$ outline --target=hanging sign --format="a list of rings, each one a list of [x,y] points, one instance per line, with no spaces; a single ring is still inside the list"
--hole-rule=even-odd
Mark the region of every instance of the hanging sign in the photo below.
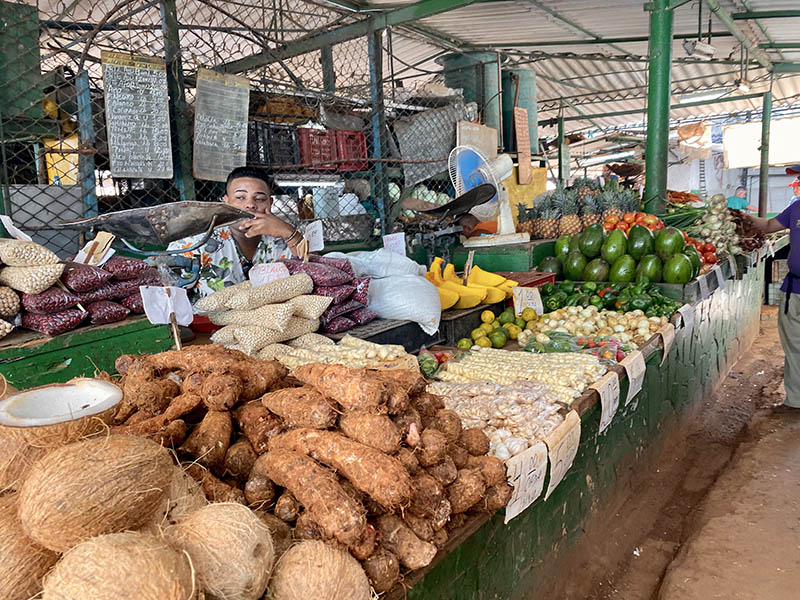
[[[550,478],[544,500],[547,500],[566,474],[571,466],[577,453],[581,434],[581,427],[580,418],[575,410],[571,410],[566,416],[564,421],[549,434],[544,441],[548,448],[548,457],[550,468]]]
[[[601,409],[600,434],[604,433],[612,421],[618,409],[620,396],[620,384],[618,374],[614,371],[610,371],[597,381],[590,385],[589,387],[596,390],[600,396],[601,404]]]
[[[620,364],[625,369],[628,380],[628,390],[625,402],[626,407],[636,395],[641,391],[646,371],[646,364],[642,352],[637,349],[628,355]]]
[[[548,460],[547,445],[539,440],[523,452],[507,460],[506,464],[508,476],[508,482],[514,489],[511,498],[506,506],[504,523],[507,523],[522,512],[540,496],[543,490]]]
[[[663,366],[664,363],[674,342],[675,336],[675,327],[670,323],[668,323],[656,333],[661,336],[664,350],[662,360],[659,366]]]
[[[248,277],[253,287],[257,287],[273,281],[289,277],[290,273],[285,263],[279,262],[274,262],[270,263],[261,263],[253,266],[249,272]]]
[[[311,222],[306,225],[303,232],[303,237],[309,242],[309,252],[316,252],[321,251],[324,247],[323,225],[321,220],[317,220]]]
[[[406,249],[405,232],[399,232],[397,233],[389,234],[382,236],[384,248],[390,251],[405,257],[406,255]]]
[[[514,286],[512,290],[514,309],[516,316],[520,316],[525,308],[532,308],[540,317],[544,312],[544,307],[538,287],[532,287]]]

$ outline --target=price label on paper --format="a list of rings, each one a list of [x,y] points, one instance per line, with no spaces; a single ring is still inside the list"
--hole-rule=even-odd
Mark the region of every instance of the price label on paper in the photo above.
[[[323,229],[322,222],[323,221],[317,220],[306,225],[302,236],[309,242],[309,251],[314,252],[321,251],[324,247]]]
[[[406,255],[406,249],[405,232],[397,232],[399,233],[388,234],[383,236],[383,244],[386,249],[405,257]]]
[[[716,266],[714,270],[716,277],[719,289],[724,289],[726,284],[726,279],[724,275],[720,266]]]
[[[580,416],[572,409],[566,416],[564,422],[557,427],[546,437],[544,441],[548,448],[548,457],[550,468],[550,478],[544,500],[547,500],[566,474],[571,466],[577,453],[581,434]]]
[[[646,371],[646,365],[642,351],[636,350],[631,353],[619,364],[625,368],[629,384],[627,395],[625,402],[626,407],[634,397],[641,391]]]
[[[665,362],[670,350],[674,343],[675,335],[675,327],[670,323],[668,323],[657,332],[662,337],[663,347],[664,348],[662,360],[659,366],[663,366],[664,362]]]
[[[539,441],[520,454],[511,458],[506,461],[508,481],[514,488],[511,498],[506,506],[504,523],[507,523],[522,512],[540,496],[543,490],[548,458],[547,447],[544,442]]]
[[[174,313],[178,325],[186,326],[191,325],[193,318],[192,306],[188,299],[186,288],[167,286],[140,286],[140,291],[146,316],[152,324],[170,324],[171,320],[170,315]]]
[[[32,241],[32,238],[23,232],[15,226],[12,220],[9,216],[5,215],[0,215],[0,221],[3,225],[7,232],[12,238],[23,241]]]
[[[601,400],[601,410],[600,433],[603,434],[610,424],[618,409],[620,396],[620,384],[618,374],[614,371],[609,371],[607,374],[589,386],[598,392]]]
[[[677,310],[681,316],[683,324],[682,330],[685,332],[685,335],[690,335],[693,330],[695,318],[695,309],[693,305],[689,304],[685,304]]]
[[[515,314],[519,317],[525,308],[532,308],[540,317],[544,311],[542,299],[538,288],[534,287],[530,287],[514,286],[512,290]]]
[[[250,270],[248,277],[253,287],[257,287],[273,281],[289,277],[290,274],[286,265],[281,262],[275,262],[271,263],[259,264],[253,266]]]
[[[705,274],[698,277],[698,282],[700,290],[700,295],[702,300],[707,299],[710,295],[707,278]]]
[[[97,233],[94,240],[88,242],[77,254],[72,262],[91,265],[100,267],[104,264],[115,254],[115,250],[110,247],[116,237],[103,231]]]
[[[735,260],[733,256],[728,256],[728,260],[732,275],[732,277],[736,278],[737,274],[737,265]]]

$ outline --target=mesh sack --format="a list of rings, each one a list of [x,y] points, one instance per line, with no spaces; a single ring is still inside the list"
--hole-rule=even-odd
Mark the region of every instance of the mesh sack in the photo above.
[[[335,342],[326,336],[315,333],[308,333],[288,342],[288,346],[292,348],[299,348],[311,350],[317,350],[321,346],[329,345],[327,346],[335,345]]]
[[[61,278],[62,282],[66,287],[75,292],[88,292],[98,288],[110,280],[113,275],[109,272],[94,266],[71,262],[66,262]]]
[[[319,319],[332,302],[332,298],[315,295],[301,295],[290,300],[286,303],[292,308],[294,315],[300,317],[308,319]]]
[[[323,314],[321,318],[323,323],[327,323],[336,317],[344,315],[358,309],[366,307],[356,300],[351,299],[343,303],[330,306]]]
[[[343,284],[352,280],[353,276],[345,272],[326,264],[318,263],[305,263],[299,260],[285,259],[280,259],[287,267],[291,274],[306,273],[312,278],[314,284],[320,286],[334,286]]]
[[[37,294],[51,287],[59,278],[64,268],[64,264],[59,263],[40,266],[22,267],[11,266],[0,268],[0,283],[18,291],[30,294]]]
[[[23,293],[21,298],[22,306],[28,312],[40,314],[46,314],[60,312],[73,307],[79,303],[80,298],[76,295],[56,287],[52,287],[36,295]]]
[[[231,297],[227,299],[224,306],[229,309],[244,310],[252,310],[267,304],[274,304],[287,301],[297,296],[311,293],[313,289],[313,282],[309,274],[301,273],[280,279],[255,287],[246,288],[239,291]]]
[[[22,327],[36,331],[49,336],[53,336],[62,334],[75,328],[88,316],[88,312],[83,311],[76,309],[67,309],[65,311],[43,315],[31,313],[23,313],[22,318]]]
[[[114,302],[106,301],[98,301],[87,306],[86,309],[88,311],[90,318],[92,324],[103,324],[116,322],[124,320],[128,315],[130,311],[122,305]]]
[[[318,330],[321,322],[317,319],[307,319],[299,317],[292,317],[285,330],[281,332],[279,342],[283,342],[297,338],[305,334],[314,332]]]
[[[346,316],[356,322],[357,325],[364,325],[378,318],[377,314],[367,308],[362,308],[351,312]]]
[[[252,287],[250,281],[246,281],[239,284],[226,287],[219,291],[208,295],[198,300],[195,304],[195,308],[201,311],[207,311],[220,310],[226,308],[227,301],[239,293]]]
[[[332,303],[337,304],[343,302],[353,294],[356,288],[352,285],[343,284],[345,285],[333,286],[316,286],[313,293],[316,295],[332,298]]]
[[[120,303],[132,313],[137,314],[144,314],[143,299],[142,301],[141,293],[137,292],[122,299],[121,299]]]
[[[20,309],[20,299],[18,293],[6,286],[0,286],[0,317],[9,319],[12,318],[18,314]]]
[[[4,320],[0,319],[0,339],[5,337],[14,329],[14,325]]]
[[[340,270],[354,277],[355,275],[353,268],[349,260],[345,258],[331,258],[312,254],[308,256],[310,262],[325,264]]]
[[[118,280],[123,281],[133,279],[139,276],[150,267],[145,261],[138,259],[114,255],[103,265],[103,269],[109,272]]]
[[[363,278],[358,278],[353,281],[355,288],[352,298],[365,306],[369,305],[369,297],[368,295],[370,282],[370,278],[365,277]]]
[[[330,333],[340,333],[351,329],[356,326],[355,321],[341,315],[340,317],[336,317],[323,326],[325,332]]]
[[[216,325],[238,325],[242,326],[251,325],[260,325],[276,331],[283,331],[293,315],[294,308],[287,304],[268,304],[257,309],[246,311],[234,310],[212,311],[208,313],[209,320]]]
[[[260,360],[271,360],[287,354],[293,350],[292,346],[279,343],[275,343],[267,345],[256,353],[256,357]]]
[[[12,239],[0,239],[0,262],[9,266],[25,267],[49,265],[54,264],[59,262],[58,256],[50,250],[34,242]]]
[[[226,326],[212,333],[210,338],[213,343],[230,347],[229,345],[237,343],[235,333],[236,326],[230,325],[231,326]]]
[[[234,326],[235,343],[242,351],[251,356],[264,347],[281,341],[281,333],[258,325],[248,325],[246,326]]]

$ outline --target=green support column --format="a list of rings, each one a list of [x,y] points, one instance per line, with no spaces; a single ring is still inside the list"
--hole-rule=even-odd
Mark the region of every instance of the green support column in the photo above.
[[[323,82],[323,87],[324,91],[333,94],[335,91],[336,76],[333,62],[332,47],[331,45],[321,47],[320,52],[320,60],[322,68]]]
[[[648,93],[646,163],[646,180],[644,198],[646,212],[662,212],[666,199],[668,156],[669,124],[673,21],[673,11],[668,8],[668,0],[654,0],[650,6],[649,82]]]
[[[565,142],[564,125],[564,119],[562,115],[558,119],[557,148],[558,164],[558,174],[559,184],[566,185],[565,176],[568,165],[565,165],[565,160],[564,146]]]
[[[382,160],[386,155],[387,148],[383,80],[383,57],[382,30],[368,34],[368,49],[370,84],[370,91],[372,106],[372,110],[370,118],[372,138],[372,156],[375,160],[371,170],[371,190],[374,202],[380,216],[380,235],[386,234],[388,217],[387,204],[389,200],[388,187],[388,175],[385,164]]]
[[[758,214],[761,218],[767,216],[769,189],[769,146],[772,104],[772,93],[769,91],[764,93],[762,107],[762,125],[761,144],[760,148],[761,158],[759,178],[759,191]]]
[[[192,172],[192,164],[191,127],[189,121],[185,93],[179,37],[179,31],[175,0],[162,0],[161,5],[162,30],[165,40],[165,55],[169,100],[171,137],[173,161],[173,179],[182,201],[195,201],[195,184]]]

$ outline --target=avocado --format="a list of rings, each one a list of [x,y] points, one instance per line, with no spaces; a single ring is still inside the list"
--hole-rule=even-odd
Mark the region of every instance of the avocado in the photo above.
[[[603,243],[603,227],[599,224],[592,224],[583,231],[580,237],[579,248],[582,254],[588,258],[594,258],[600,254]]]
[[[565,277],[571,280],[580,280],[583,276],[584,271],[587,265],[587,260],[579,250],[573,250],[568,255],[563,265]]]
[[[589,282],[603,282],[608,281],[609,271],[610,267],[608,262],[602,258],[598,257],[589,262],[583,272],[583,280]]]
[[[692,280],[692,264],[689,257],[681,253],[672,256],[664,263],[663,272],[663,277],[665,282],[670,283],[685,284]]]
[[[628,235],[627,248],[627,253],[633,257],[637,261],[647,254],[653,254],[655,247],[655,239],[652,233],[647,227],[637,224],[630,228]]]
[[[631,256],[626,254],[621,257],[614,262],[609,273],[609,281],[613,283],[624,283],[634,281],[636,273],[636,262]]]
[[[555,257],[546,257],[538,264],[538,271],[543,272],[554,273],[558,279],[560,279],[563,271],[561,262]]]
[[[654,254],[649,254],[642,257],[637,267],[636,272],[637,277],[641,275],[647,277],[648,281],[653,283],[662,281],[662,263],[658,256]]]
[[[620,230],[615,229],[611,231],[602,246],[601,251],[602,256],[608,263],[613,265],[618,259],[626,253],[626,241],[625,234]]]
[[[570,249],[571,236],[567,234],[563,234],[556,240],[555,247],[555,256],[562,265]]]
[[[683,254],[688,256],[692,263],[693,268],[692,275],[692,280],[699,274],[702,267],[702,261],[696,247],[690,244],[686,244],[683,250]]]
[[[659,231],[655,238],[655,252],[665,264],[668,259],[674,255],[682,252],[684,245],[684,241],[683,236],[679,230],[673,227],[669,227]]]

